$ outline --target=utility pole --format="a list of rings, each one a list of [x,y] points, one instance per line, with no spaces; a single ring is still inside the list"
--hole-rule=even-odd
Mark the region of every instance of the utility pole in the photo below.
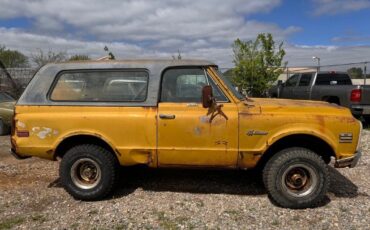
[[[312,57],[313,60],[317,60],[318,64],[317,68],[317,72],[319,72],[320,68],[320,58],[315,56]]]

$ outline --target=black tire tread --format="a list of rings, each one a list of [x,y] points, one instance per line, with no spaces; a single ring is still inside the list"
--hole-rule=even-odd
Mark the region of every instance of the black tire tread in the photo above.
[[[5,124],[1,118],[0,121],[0,136],[6,135],[9,134],[9,129]]]
[[[84,144],[73,147],[66,152],[62,159],[59,170],[61,182],[67,192],[75,198],[80,200],[91,201],[96,200],[100,200],[106,197],[111,193],[115,186],[118,178],[118,168],[117,170],[118,163],[116,157],[110,152],[104,148],[100,146],[91,144]],[[99,158],[103,165],[110,174],[110,178],[107,185],[100,189],[96,191],[82,192],[75,188],[70,178],[70,170],[67,170],[70,163],[79,156],[84,156],[91,157],[91,156]]]
[[[282,207],[295,209],[302,208],[307,208],[316,207],[319,202],[321,202],[328,190],[330,182],[329,172],[328,167],[320,156],[308,149],[296,147],[288,148],[281,151],[274,155],[267,163],[263,171],[263,182],[266,188],[269,193],[270,198],[277,204]],[[276,181],[272,175],[277,174],[279,167],[283,165],[286,162],[294,160],[299,158],[308,160],[315,163],[319,167],[323,173],[319,175],[322,178],[319,178],[319,185],[322,189],[319,193],[314,199],[304,200],[300,202],[293,202],[286,199],[280,194],[276,191],[275,186]]]

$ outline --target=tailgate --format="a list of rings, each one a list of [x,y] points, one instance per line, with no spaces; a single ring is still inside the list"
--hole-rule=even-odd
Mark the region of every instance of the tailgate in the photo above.
[[[361,88],[362,89],[361,92],[361,100],[359,104],[366,105],[370,105],[370,85],[362,85]]]

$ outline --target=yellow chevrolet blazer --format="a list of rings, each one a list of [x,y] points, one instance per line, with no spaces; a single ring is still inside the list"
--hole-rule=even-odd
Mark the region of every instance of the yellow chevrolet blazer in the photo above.
[[[31,81],[16,105],[11,139],[13,155],[20,159],[33,156],[53,160],[61,159],[60,168],[60,179],[65,189],[76,199],[87,200],[102,199],[112,192],[117,178],[118,166],[145,165],[155,168],[172,167],[249,169],[262,168],[263,181],[271,199],[280,206],[290,208],[303,208],[315,206],[326,194],[330,181],[327,164],[333,159],[336,167],[355,167],[361,155],[359,149],[360,143],[361,123],[353,117],[348,109],[324,102],[250,98],[243,97],[211,62],[198,60],[127,60],[123,61],[95,61],[49,64],[40,69]]]

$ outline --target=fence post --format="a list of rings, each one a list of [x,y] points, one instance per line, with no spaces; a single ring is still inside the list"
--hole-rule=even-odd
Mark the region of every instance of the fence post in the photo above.
[[[289,78],[289,67],[286,67],[286,80],[290,79]]]
[[[367,62],[365,62],[364,65],[364,85],[366,85],[367,71]]]

